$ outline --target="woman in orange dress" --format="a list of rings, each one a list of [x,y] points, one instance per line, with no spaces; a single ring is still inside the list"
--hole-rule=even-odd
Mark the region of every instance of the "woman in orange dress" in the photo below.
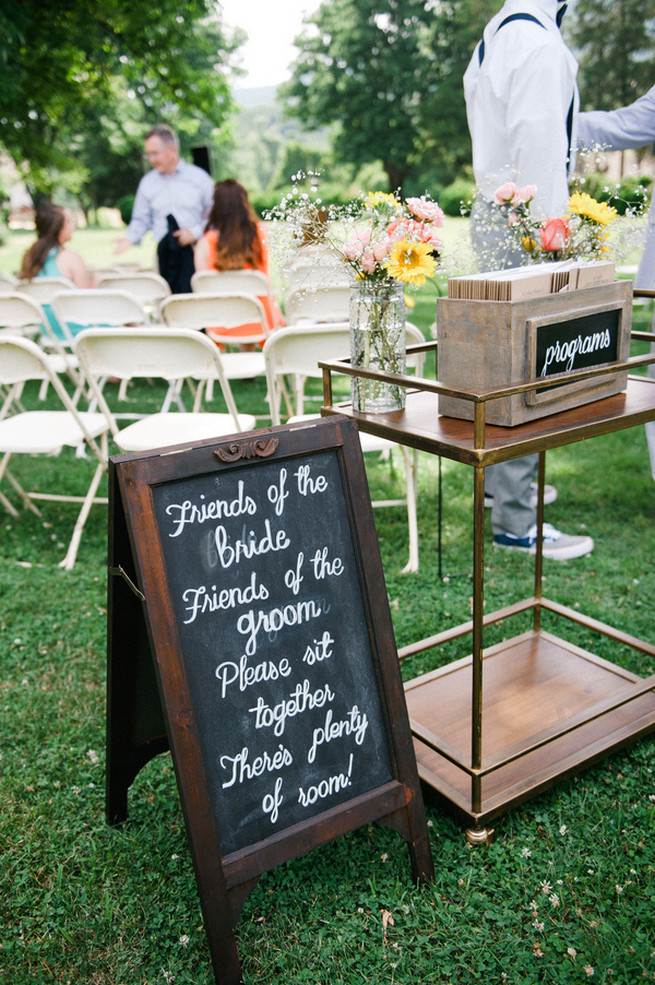
[[[195,270],[224,270],[257,269],[269,278],[269,258],[264,229],[249,201],[246,189],[236,179],[227,179],[216,184],[212,206],[204,235],[197,242],[194,251]],[[281,314],[269,296],[258,297],[264,309],[269,331],[283,324]],[[222,334],[242,335],[249,330],[254,334],[259,334],[259,327],[254,323],[250,326],[243,326],[230,330],[221,329]]]

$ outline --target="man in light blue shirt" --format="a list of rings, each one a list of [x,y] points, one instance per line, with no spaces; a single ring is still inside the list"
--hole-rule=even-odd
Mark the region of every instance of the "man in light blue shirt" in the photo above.
[[[179,142],[176,134],[169,126],[159,124],[153,128],[145,137],[145,151],[152,168],[141,180],[138,187],[131,219],[125,235],[117,242],[114,253],[120,254],[133,245],[138,245],[149,229],[158,245],[160,266],[175,293],[190,292],[190,278],[193,272],[193,245],[202,235],[213,197],[214,183],[206,171],[181,159],[179,153]],[[169,265],[178,273],[167,276],[164,264],[168,267],[171,259],[175,262]]]

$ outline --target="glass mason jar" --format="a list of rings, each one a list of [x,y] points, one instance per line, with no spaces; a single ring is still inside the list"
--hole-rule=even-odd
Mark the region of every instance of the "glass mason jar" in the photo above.
[[[397,280],[377,281],[358,279],[351,286],[349,311],[351,354],[352,366],[373,369],[404,375],[406,368],[406,309],[403,284]],[[365,413],[381,413],[405,409],[406,388],[395,384],[357,377],[351,377],[351,392],[353,409]]]

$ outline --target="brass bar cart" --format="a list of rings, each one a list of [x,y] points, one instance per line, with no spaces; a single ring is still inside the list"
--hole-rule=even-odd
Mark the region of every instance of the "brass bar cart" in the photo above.
[[[360,429],[431,454],[467,464],[473,468],[473,593],[471,621],[401,648],[400,660],[469,634],[472,654],[404,684],[420,778],[468,825],[467,836],[471,841],[486,841],[491,835],[490,823],[511,808],[655,729],[655,676],[643,679],[541,628],[541,612],[551,612],[655,658],[655,646],[543,597],[541,539],[537,538],[533,596],[484,614],[484,471],[490,465],[535,452],[539,454],[537,524],[542,528],[545,451],[655,420],[655,379],[630,375],[625,392],[510,428],[485,424],[487,401],[557,383],[557,376],[479,392],[457,390],[431,380],[352,368],[348,362],[321,362],[323,372],[324,414],[342,414],[356,420]],[[353,411],[350,402],[333,402],[333,374],[359,375],[401,384],[407,389],[406,409],[392,413],[369,415]],[[532,629],[485,649],[483,639],[485,627],[524,611],[532,611]],[[599,368],[561,375],[570,383],[619,369],[631,370],[655,362],[655,355],[633,357]],[[440,393],[473,401],[475,408],[472,422],[438,415]],[[410,348],[437,351],[437,341]],[[653,341],[651,333],[633,333],[631,338]]]

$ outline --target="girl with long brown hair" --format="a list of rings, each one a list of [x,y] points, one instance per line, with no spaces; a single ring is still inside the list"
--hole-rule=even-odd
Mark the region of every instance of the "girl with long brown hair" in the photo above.
[[[35,218],[37,240],[24,254],[19,276],[23,280],[30,280],[40,277],[63,277],[68,279],[73,286],[80,288],[91,288],[97,286],[97,276],[90,275],[80,254],[67,248],[65,244],[72,238],[74,227],[73,219],[68,209],[52,204],[46,204],[38,209]],[[50,304],[44,303],[43,310],[54,333],[61,339],[65,339],[67,334],[60,324]],[[74,335],[87,326],[68,323],[68,331]]]
[[[216,184],[212,206],[208,219],[205,233],[196,244],[194,254],[195,270],[224,270],[257,269],[269,277],[269,259],[264,226],[258,219],[244,186],[235,179],[227,179]],[[260,297],[270,330],[283,323],[280,315],[267,297]]]
[[[56,276],[68,278],[76,287],[89,288],[95,285],[80,254],[67,248],[65,244],[72,238],[74,223],[69,210],[53,204],[46,204],[37,211],[35,220],[37,240],[24,254],[19,275],[19,279],[30,280],[39,276]]]

